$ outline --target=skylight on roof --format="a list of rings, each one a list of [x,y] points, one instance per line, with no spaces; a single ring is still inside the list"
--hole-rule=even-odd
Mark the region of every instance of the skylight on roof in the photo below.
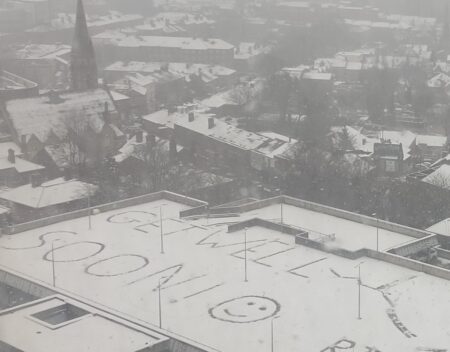
[[[71,304],[66,304],[55,307],[33,314],[32,313],[32,317],[42,321],[47,324],[54,326],[56,326],[70,322],[78,319],[90,313]]]

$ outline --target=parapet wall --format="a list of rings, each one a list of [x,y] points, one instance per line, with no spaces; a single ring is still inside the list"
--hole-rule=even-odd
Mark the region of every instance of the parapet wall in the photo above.
[[[14,234],[34,229],[65,221],[87,216],[95,209],[101,212],[105,212],[151,202],[161,199],[165,199],[169,200],[190,206],[198,208],[199,207],[206,207],[207,203],[199,200],[167,191],[162,191],[154,193],[148,194],[132,198],[121,200],[114,202],[93,207],[90,209],[83,209],[71,212],[61,214],[21,224],[19,224],[2,229],[2,234]]]
[[[19,290],[37,298],[41,298],[55,294],[55,291],[31,281],[7,271],[0,269],[0,282]]]
[[[271,221],[258,218],[253,218],[238,223],[229,225],[226,232],[230,233],[242,230],[246,228],[255,227],[253,226],[258,226],[262,227],[281,232],[286,234],[298,236],[307,236],[306,232],[289,226],[276,223]]]

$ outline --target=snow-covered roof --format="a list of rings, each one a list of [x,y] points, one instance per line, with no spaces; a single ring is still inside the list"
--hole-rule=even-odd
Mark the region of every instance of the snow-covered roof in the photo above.
[[[71,48],[69,45],[59,44],[29,44],[15,51],[15,57],[19,59],[55,59],[59,57],[67,55],[71,52]]]
[[[179,116],[175,123],[175,127],[180,126],[221,142],[232,145],[245,150],[250,150],[256,153],[262,154],[270,158],[284,153],[286,149],[295,144],[297,140],[286,140],[286,137],[282,138],[272,138],[266,135],[259,133],[250,132],[213,117],[214,115],[208,114],[201,112],[194,112],[195,116],[193,121],[189,121],[187,114]],[[209,129],[208,121],[211,117],[214,121],[213,126]]]
[[[172,63],[154,62],[146,62],[132,61],[128,62],[118,61],[105,68],[105,71],[130,73],[135,72],[144,74],[147,73],[153,73],[164,69],[168,72],[175,73],[188,76],[189,75],[195,74],[219,76],[228,76],[234,74],[236,71],[227,67],[219,65],[200,64],[182,63],[170,62]]]
[[[136,21],[143,19],[143,16],[138,14],[123,14],[119,12],[115,11],[109,11],[109,13],[104,15],[86,15],[87,23],[88,27],[94,28],[97,27],[101,27],[114,24],[127,23],[127,22]],[[75,13],[58,13],[51,19],[50,23],[39,25],[28,30],[28,32],[45,32],[55,30],[59,30],[73,28],[75,25],[76,17]]]
[[[282,7],[302,8],[303,8],[307,9],[311,7],[311,5],[309,2],[303,1],[283,1],[277,3],[277,6]]]
[[[446,136],[438,135],[417,135],[416,138],[416,142],[418,145],[422,144],[431,147],[441,147],[445,145],[447,141],[447,137]]]
[[[42,299],[33,301],[17,307],[11,312],[0,313],[0,338],[2,342],[14,347],[18,351],[45,351],[49,352],[62,351],[71,352],[79,350],[88,351],[104,351],[115,352],[144,350],[150,348],[159,348],[157,344],[167,342],[168,338],[153,331],[142,328],[137,329],[135,324],[119,319],[101,310],[72,299],[59,295],[53,295]],[[52,309],[60,309],[67,305],[80,312],[78,319],[70,320],[64,326],[64,319],[61,325],[49,323],[39,319],[39,313],[48,311]],[[17,334],[16,326],[21,326],[21,333]],[[26,340],[23,336],[27,336]]]
[[[444,73],[440,73],[436,75],[428,80],[427,83],[428,87],[433,88],[445,88],[449,86],[450,84],[450,76]]]
[[[240,42],[237,46],[235,51],[234,58],[237,59],[248,59],[252,57],[257,56],[263,53],[267,53],[269,51],[269,47],[259,46],[255,43],[251,42]]]
[[[16,90],[33,88],[37,87],[37,83],[33,82],[29,80],[12,73],[0,69],[0,92],[3,90]]]
[[[390,258],[397,263],[408,261],[384,252],[388,249],[418,240],[404,233],[427,233],[390,224],[376,227],[376,221],[362,216],[324,207],[309,203],[304,206],[266,201],[252,204],[239,214],[234,215],[204,217],[199,219],[179,218],[179,211],[187,208],[182,202],[159,199],[128,207],[98,213],[92,216],[92,228],[88,229],[87,218],[73,219],[0,238],[0,264],[40,281],[51,282],[51,241],[57,239],[55,257],[58,288],[124,313],[130,318],[158,325],[159,317],[158,294],[161,293],[162,328],[198,342],[224,352],[271,350],[270,325],[274,326],[274,347],[281,351],[332,351],[353,346],[355,351],[365,351],[369,345],[373,350],[403,352],[420,351],[423,347],[436,350],[448,348],[448,329],[450,318],[446,312],[449,307],[450,281],[411,268],[429,266],[410,261],[409,268],[365,256],[353,260],[295,243],[295,237],[272,227],[247,224],[247,229],[228,231],[227,225],[256,218],[279,223],[290,226],[307,231],[310,239],[325,242],[327,248],[344,248],[352,251],[367,247],[375,251],[379,237],[379,258]],[[17,333],[17,325],[8,320],[4,329],[20,343]],[[358,265],[361,275],[361,319],[358,319]],[[248,282],[244,278],[244,236],[247,240],[247,264]],[[94,337],[103,331],[88,326]],[[46,337],[41,325],[36,338]],[[162,229],[165,253],[160,251]],[[76,329],[78,324],[70,324],[69,329]],[[51,233],[51,237],[40,238],[45,233]],[[83,347],[66,343],[70,348]]]
[[[446,164],[439,166],[434,172],[433,172],[422,179],[422,181],[436,186],[439,187],[450,190],[450,165]]]
[[[66,180],[63,178],[58,178],[53,180],[42,183],[40,186],[34,187],[30,184],[25,185],[0,193],[0,199],[2,199],[36,209],[44,208],[50,206],[62,204],[87,197],[89,195],[93,196],[97,190],[98,187],[78,180]]]
[[[114,156],[114,160],[118,163],[120,163],[126,160],[131,157],[133,157],[137,159],[144,160],[146,151],[147,140],[148,134],[143,132],[143,137],[141,142],[138,142],[136,135],[127,140],[127,142],[119,149],[117,154]],[[166,139],[162,139],[155,136],[155,146],[160,152],[167,153],[170,151],[170,141]],[[179,145],[177,145],[177,152],[180,152],[183,148]]]
[[[19,157],[16,156],[15,159],[14,163],[10,161],[9,161],[8,157],[0,157],[0,170],[15,169],[19,174],[23,173],[27,173],[35,171],[41,171],[46,168],[42,166],[28,161]]]
[[[129,35],[119,31],[107,31],[93,36],[93,40],[100,43],[112,44],[122,47],[156,47],[175,48],[183,50],[230,50],[234,48],[233,45],[221,39],[214,38],[204,39],[200,38],[184,37],[160,36],[141,36]]]
[[[169,114],[168,110],[166,109],[162,109],[150,114],[143,116],[143,120],[144,120],[172,128],[173,128],[175,119],[175,115],[173,114]]]
[[[68,128],[71,120],[80,119],[80,122],[87,123],[97,134],[101,131],[104,125],[103,114],[105,110],[105,103],[107,103],[110,113],[116,113],[114,103],[108,93],[102,89],[79,92],[67,92],[59,94],[56,102],[51,102],[50,96],[42,96],[30,98],[6,101],[6,106],[9,116],[18,135],[35,135],[41,142],[45,142],[50,134],[54,133],[61,139],[66,137]]]
[[[16,156],[20,156],[22,154],[21,149],[16,143],[12,142],[0,142],[0,156],[7,156],[8,154],[8,150],[11,149],[14,151]]]

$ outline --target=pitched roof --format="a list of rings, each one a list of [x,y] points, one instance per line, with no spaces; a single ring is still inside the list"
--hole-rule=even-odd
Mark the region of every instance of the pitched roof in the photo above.
[[[107,102],[111,113],[115,113],[115,106],[109,94],[104,89],[97,89],[88,91],[63,93],[58,96],[59,102],[53,104],[48,96],[42,96],[24,99],[6,101],[6,108],[15,130],[19,136],[28,135],[35,135],[41,142],[45,143],[49,135],[53,132],[61,139],[67,136],[68,124],[71,119],[82,118],[82,122],[88,124],[97,134],[101,131],[104,125],[103,116],[104,109]]]
[[[22,159],[16,156],[14,164],[10,161],[9,161],[7,157],[0,157],[0,170],[15,169],[19,174],[28,172],[37,171],[45,169],[46,168],[42,166],[28,161],[24,159]]]
[[[38,209],[69,202],[87,197],[90,191],[92,196],[97,190],[97,186],[76,180],[71,180],[67,181],[62,178],[58,178],[44,183],[40,186],[34,187],[30,184],[25,185],[0,193],[0,199],[6,200],[33,208]]]

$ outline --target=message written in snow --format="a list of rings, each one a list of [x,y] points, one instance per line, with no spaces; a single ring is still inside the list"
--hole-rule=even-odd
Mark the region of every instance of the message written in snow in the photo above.
[[[338,352],[342,351],[361,352],[383,352],[375,347],[366,346],[358,344],[350,339],[343,338],[332,345],[321,350],[320,352]],[[426,348],[420,348],[420,347],[410,352],[450,352],[446,349]]]

